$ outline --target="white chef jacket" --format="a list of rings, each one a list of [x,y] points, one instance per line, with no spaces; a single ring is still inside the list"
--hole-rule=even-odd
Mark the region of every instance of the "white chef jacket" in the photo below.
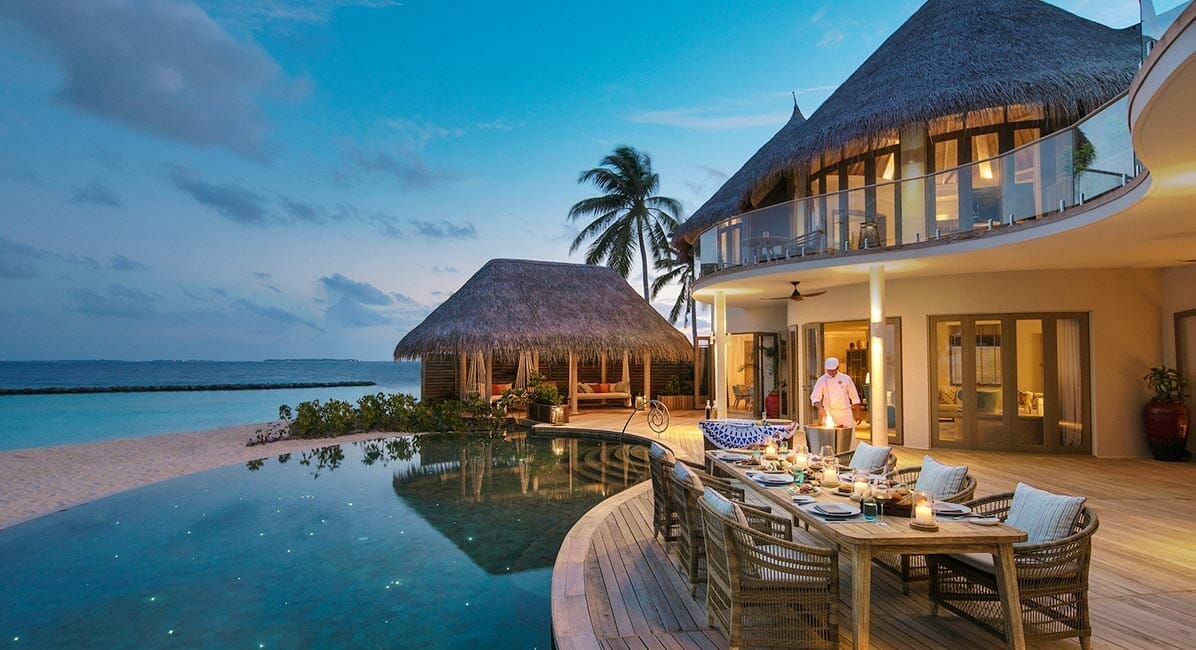
[[[833,378],[828,374],[824,374],[816,381],[811,396],[811,403],[821,402],[837,426],[853,428],[855,424],[852,405],[861,403],[860,397],[852,379],[847,375],[840,371]]]

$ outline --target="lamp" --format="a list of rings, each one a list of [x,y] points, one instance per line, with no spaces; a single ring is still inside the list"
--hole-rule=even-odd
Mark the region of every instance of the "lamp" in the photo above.
[[[913,518],[909,525],[912,529],[929,532],[933,532],[938,530],[938,526],[935,520],[934,505],[935,498],[932,492],[918,491],[913,493]]]

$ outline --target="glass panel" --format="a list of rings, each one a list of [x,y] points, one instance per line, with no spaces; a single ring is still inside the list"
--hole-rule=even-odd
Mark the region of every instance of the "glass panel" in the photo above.
[[[1044,401],[1044,367],[1043,322],[1039,319],[1020,319],[1016,321],[1017,407],[1017,415],[1014,428],[1015,446],[1041,446],[1045,444],[1045,437],[1043,425]]]
[[[959,188],[957,171],[946,171],[934,176],[935,217],[933,225],[943,233],[952,232],[958,229]],[[958,143],[956,139],[934,142],[934,166],[936,170],[950,170],[958,166]]]
[[[1056,321],[1057,371],[1057,379],[1059,396],[1058,413],[1059,447],[1063,449],[1082,446],[1086,435],[1083,412],[1083,384],[1082,331],[1080,319],[1060,319]]]
[[[816,414],[811,407],[810,398],[813,386],[823,371],[823,366],[821,338],[821,325],[814,324],[804,326],[805,337],[804,350],[804,365],[805,375],[802,383],[801,402],[801,411],[804,415],[803,422],[812,423],[816,418]]]
[[[1153,44],[1159,40],[1167,29],[1190,3],[1190,0],[1140,0],[1141,22],[1141,29],[1143,41],[1143,59],[1152,50]]]
[[[971,166],[972,188],[972,220],[974,224],[982,224],[991,219],[999,223],[1001,219],[1001,160],[990,160],[998,154],[999,138],[997,132],[972,136],[971,141],[972,159],[981,161]]]
[[[901,369],[898,363],[901,342],[897,324],[886,322],[884,330],[885,369],[885,386],[883,402],[875,404],[872,408],[877,408],[883,406],[885,410],[888,434],[890,438],[901,440],[900,422],[898,409],[902,402],[902,396],[900,380]]]
[[[1007,165],[1002,166],[1013,178],[1006,178],[1002,213],[1004,217],[1011,213],[1017,221],[1044,214],[1045,208],[1041,201],[1041,176],[1038,172],[1040,163],[1041,149],[1037,145],[1025,146],[1038,138],[1040,130],[1036,128],[1014,130],[1014,141],[1015,149],[1012,155],[1012,169]]]
[[[713,228],[702,233],[698,241],[698,245],[695,254],[698,261],[698,268],[700,277],[711,273],[722,267],[718,256],[720,250],[717,244],[718,230]]]
[[[960,321],[943,321],[936,323],[934,333],[936,385],[937,389],[937,437],[941,442],[963,442],[962,364],[961,341],[960,333],[962,325]]]
[[[755,387],[756,379],[756,365],[754,357],[754,334],[732,334],[728,345],[726,377],[728,398],[731,403],[729,409],[729,416],[754,417],[757,398]]]
[[[1110,107],[1120,106],[1120,109],[1103,111],[1090,117],[1078,127],[1072,157],[1072,170],[1075,177],[1075,192],[1086,198],[1091,198],[1122,185],[1126,179],[1135,175],[1135,158],[1132,150],[1125,109],[1126,99],[1122,98]]]
[[[976,396],[977,442],[979,446],[999,446],[1004,444],[1006,438],[1004,433],[1002,363],[1002,335],[1001,320],[977,320],[976,324],[975,369]]]

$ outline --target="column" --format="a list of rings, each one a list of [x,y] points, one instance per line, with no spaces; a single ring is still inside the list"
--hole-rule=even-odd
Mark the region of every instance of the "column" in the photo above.
[[[646,401],[652,399],[651,386],[651,354],[648,352],[644,352],[642,358],[643,362],[644,380],[644,385],[643,394]]]
[[[485,357],[485,378],[486,384],[485,388],[482,392],[481,398],[484,402],[489,400],[492,391],[492,387],[494,382],[493,377],[493,350],[487,350]]]
[[[726,297],[724,291],[716,291],[713,309],[712,332],[712,344],[714,351],[714,379],[711,387],[711,395],[720,418],[725,418],[727,411],[726,387],[727,377],[726,369],[727,361],[727,346],[729,342],[726,321]]]
[[[884,338],[885,323],[884,308],[884,295],[885,289],[884,268],[881,264],[870,267],[869,274],[870,314],[870,352],[871,394],[869,398],[869,412],[871,424],[871,437],[873,445],[888,445],[887,412],[885,401],[885,361]]]
[[[929,225],[933,220],[933,215],[927,216],[927,197],[925,189],[928,179],[918,178],[927,174],[926,155],[927,130],[924,122],[901,129],[900,135],[900,179],[917,179],[901,182],[900,225],[901,238],[897,243],[901,244],[914,242],[916,233],[920,234],[923,241],[933,236],[933,227]]]
[[[578,410],[577,385],[578,381],[577,376],[577,366],[576,355],[571,349],[568,354],[568,384],[567,388],[569,397],[569,406],[571,415],[577,414]]]
[[[469,389],[467,386],[467,355],[463,351],[458,354],[459,358],[458,369],[458,379],[459,395],[460,399],[464,399],[468,396]]]

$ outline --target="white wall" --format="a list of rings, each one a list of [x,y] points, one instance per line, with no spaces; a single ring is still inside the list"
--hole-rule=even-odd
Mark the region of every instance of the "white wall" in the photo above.
[[[1161,313],[1162,319],[1162,361],[1173,368],[1176,364],[1175,347],[1174,314],[1178,312],[1196,309],[1196,264],[1164,269],[1162,275]]]
[[[786,313],[783,306],[776,306],[751,309],[729,307],[727,311],[727,325],[729,333],[768,332],[786,332]]]
[[[1104,457],[1147,456],[1148,452],[1141,429],[1140,410],[1149,395],[1141,378],[1150,367],[1159,363],[1162,353],[1162,320],[1171,318],[1170,312],[1163,314],[1163,271],[1155,269],[1088,269],[1076,270],[970,274],[888,281],[886,287],[886,316],[902,318],[902,341],[905,445],[928,449],[932,403],[929,397],[928,317],[932,315],[1037,312],[1086,312],[1090,314],[1093,438],[1094,454]],[[868,289],[866,284],[834,288],[824,296],[788,305],[789,324],[868,319]],[[1178,294],[1194,280],[1176,277],[1172,291]]]

